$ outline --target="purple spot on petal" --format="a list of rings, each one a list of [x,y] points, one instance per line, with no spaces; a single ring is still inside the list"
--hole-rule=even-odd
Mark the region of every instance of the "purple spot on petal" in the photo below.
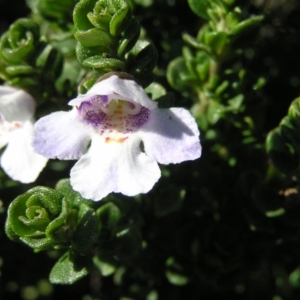
[[[135,115],[128,115],[129,123],[130,126],[135,128],[136,129],[140,128],[143,125],[148,121],[149,117],[149,109],[142,107],[139,113]]]
[[[101,96],[102,102],[103,104],[107,104],[108,102],[108,96],[107,95],[103,95]]]
[[[106,115],[101,111],[91,111],[87,112],[84,118],[84,119],[87,123],[92,125],[93,127],[97,127],[101,124],[104,119]]]

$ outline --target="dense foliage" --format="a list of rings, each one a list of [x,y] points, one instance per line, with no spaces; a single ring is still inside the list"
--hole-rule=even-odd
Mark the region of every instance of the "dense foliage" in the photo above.
[[[162,167],[162,177],[150,193],[131,197],[112,193],[97,203],[85,198],[72,189],[68,177],[74,161],[50,160],[35,183],[25,185],[12,180],[0,169],[0,298],[29,300],[70,298],[87,300],[230,299],[300,299],[300,198],[299,194],[300,132],[300,91],[299,57],[300,49],[299,30],[300,4],[295,0],[280,1],[198,0],[64,0],[58,3],[48,0],[27,0],[16,5],[8,1],[0,1],[0,77],[2,82],[25,90],[37,100],[36,119],[54,111],[67,109],[67,103],[79,93],[84,93],[103,75],[109,72],[125,72],[135,77],[160,107],[185,107],[191,111],[200,129],[203,151],[201,159]]]

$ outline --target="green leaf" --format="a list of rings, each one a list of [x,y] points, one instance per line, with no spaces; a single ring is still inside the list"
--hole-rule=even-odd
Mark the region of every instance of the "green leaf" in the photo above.
[[[207,119],[209,123],[213,125],[215,124],[223,117],[224,113],[226,107],[220,103],[219,103],[215,101],[211,101],[209,107],[208,105],[207,114]]]
[[[270,218],[274,218],[282,216],[284,213],[285,215],[285,209],[283,208],[279,208],[279,209],[272,211],[270,211],[266,212],[266,216]]]
[[[122,218],[122,214],[119,208],[114,203],[110,202],[103,205],[96,211],[96,215],[98,216],[100,224],[100,234],[105,235],[109,234],[110,235],[114,235],[118,224]]]
[[[288,117],[289,121],[294,128],[300,128],[300,98],[296,98],[292,103],[290,107],[289,108],[288,113]]]
[[[155,0],[134,0],[135,3],[144,7],[149,7],[153,5],[153,1]]]
[[[204,19],[209,20],[209,17],[207,13],[207,9],[211,8],[210,7],[210,5],[209,0],[188,0],[188,3],[191,9],[195,14]]]
[[[41,68],[45,66],[50,55],[51,51],[53,51],[54,50],[56,52],[51,45],[49,44],[44,43],[43,46],[43,48],[41,52],[38,56],[35,61],[35,66],[39,68]],[[53,61],[50,62],[53,63]]]
[[[111,18],[111,16],[110,15],[96,14],[91,12],[87,14],[87,16],[89,20],[92,24],[94,27],[103,29],[104,30],[108,32],[109,32],[109,25]]]
[[[177,262],[175,260],[173,257],[169,257],[166,262],[166,269],[167,267],[166,274],[165,272],[167,278],[170,283],[177,286],[181,286],[185,285],[189,282],[189,278],[183,274],[183,269],[181,265]]]
[[[6,225],[8,233],[14,240],[17,235],[24,242],[35,249],[42,250],[57,242],[55,235],[58,229],[64,225],[70,212],[68,201],[63,195],[52,189],[44,187],[35,187],[24,194],[19,196],[14,200],[13,200],[8,209],[7,225]]]
[[[185,89],[187,87],[192,87],[194,83],[198,83],[199,79],[197,77],[190,75],[190,74],[187,68],[186,63],[183,57],[178,57],[176,58],[170,62],[167,68],[167,77],[168,81],[173,88],[180,91]]]
[[[102,46],[92,47],[84,47],[81,43],[77,43],[76,48],[76,54],[78,61],[82,64],[84,61],[85,60],[89,58],[99,54],[99,53],[103,53],[103,55],[106,53],[103,47]]]
[[[14,231],[11,226],[11,222],[7,219],[5,223],[5,232],[8,238],[13,241],[19,241],[19,235],[17,235]]]
[[[197,72],[199,76],[200,80],[204,82],[207,78],[208,77],[211,64],[212,63],[208,60],[205,60],[205,61],[199,64],[197,64],[196,69]]]
[[[64,224],[67,218],[70,211],[69,203],[67,199],[64,197],[61,201],[61,209],[60,213],[53,221],[49,223],[45,231],[45,235],[48,237],[54,238],[53,237],[54,232]]]
[[[39,27],[36,23],[31,20],[27,19],[20,19],[13,23],[10,27],[8,31],[1,37],[0,44],[0,52],[4,59],[13,64],[18,64],[23,62],[32,57],[35,51],[38,46],[40,39]]]
[[[292,287],[297,288],[299,288],[300,286],[300,267],[298,267],[292,272],[291,273],[289,277],[289,283],[290,283]]]
[[[99,232],[99,223],[98,218],[95,213],[94,210],[90,209],[85,212],[85,213],[80,219],[76,228],[73,236],[72,243],[74,247],[81,255],[85,255],[90,251],[97,240]]]
[[[112,36],[107,32],[102,29],[98,28],[94,28],[84,31],[77,31],[75,34],[75,38],[85,47],[92,47],[99,46],[108,47],[112,44],[113,40]]]
[[[36,88],[39,84],[36,79],[30,76],[26,77],[20,76],[19,77],[15,77],[11,79],[6,79],[8,84],[9,84],[12,86],[21,87],[23,88],[32,87],[32,89],[36,90]]]
[[[288,144],[286,139],[282,136],[280,128],[276,128],[269,133],[266,140],[266,149],[273,162],[276,167],[280,169],[284,172],[289,172],[295,170],[298,166],[298,158],[294,151],[294,149]]]
[[[52,239],[48,238],[37,238],[25,237],[21,237],[20,240],[22,241],[37,252],[44,250],[48,248],[54,244],[54,242]]]
[[[78,192],[74,191],[71,186],[70,181],[70,179],[62,179],[58,181],[55,187],[55,191],[56,190],[62,194],[65,197],[73,204],[72,206],[77,205],[75,204],[79,205],[81,199],[83,199]]]
[[[151,99],[155,100],[165,95],[166,95],[166,90],[161,84],[154,82],[153,82],[145,89],[146,93],[151,95]]]
[[[40,29],[39,25],[29,19],[20,19],[11,25],[8,31],[1,37],[0,46],[0,68],[4,74],[3,78],[10,84],[24,89],[34,95],[47,94],[50,88],[53,93],[53,91],[56,80],[62,72],[63,62],[62,54],[51,45],[46,42],[44,37],[40,36]],[[40,85],[40,81],[47,82],[47,85]],[[37,100],[44,98],[40,95]]]
[[[83,65],[86,67],[89,67],[95,69],[101,69],[109,71],[123,70],[124,66],[124,62],[123,62],[120,60],[112,58],[103,58],[102,56],[96,55],[98,56],[93,56],[88,58],[83,61]]]
[[[35,69],[33,67],[25,65],[20,65],[16,66],[9,66],[5,68],[5,70],[10,76],[14,76],[27,75],[33,74],[35,73]]]
[[[146,41],[138,41],[134,47],[131,51],[129,55],[128,61],[129,69],[129,73],[133,73],[134,75],[138,74],[142,74],[151,71],[155,67],[157,59],[157,53],[156,49],[153,44],[150,43]]]
[[[124,6],[114,14],[110,22],[109,29],[112,36],[116,36],[118,34],[122,31],[126,29],[127,25],[124,21],[127,17],[129,19],[131,16],[131,11],[130,7],[128,3],[124,1]]]
[[[205,52],[210,56],[214,58],[215,58],[215,56],[210,46],[198,41],[193,37],[186,33],[185,32],[182,37],[185,42],[190,46],[195,48],[195,49],[204,51]]]
[[[133,18],[128,26],[122,35],[122,37],[119,41],[118,52],[118,56],[122,56],[123,55],[127,52],[131,50],[131,49],[136,43],[140,35],[140,27],[137,21]]]
[[[75,5],[73,13],[73,18],[75,27],[79,30],[87,30],[92,28],[92,25],[88,18],[88,14],[93,11],[93,9],[97,0],[81,0]]]
[[[238,35],[242,33],[246,30],[252,29],[252,27],[259,25],[264,18],[264,16],[254,16],[244,21],[240,22],[230,31],[230,35],[233,36],[234,36]]]
[[[219,96],[222,95],[223,92],[228,88],[230,83],[228,83],[230,82],[226,80],[224,81],[219,85],[215,91],[215,94]]]
[[[27,205],[26,204],[27,200],[30,198],[31,194],[26,193],[23,195],[18,196],[15,200],[13,200],[8,209],[8,213],[7,222],[9,222],[10,226],[10,227],[16,234],[20,236],[24,236],[33,234],[36,230],[35,228],[29,227],[21,221],[19,217],[22,216],[26,216]]]
[[[262,89],[265,85],[266,85],[267,81],[265,77],[259,77],[256,82],[253,86],[253,89],[256,90]]]
[[[58,2],[59,1],[47,0],[39,0],[33,7],[33,12],[37,9],[40,14],[47,18],[51,20],[56,19],[60,21],[60,20],[65,19],[67,23],[68,21],[72,20],[72,12],[74,7],[75,1],[73,0],[66,0]]]
[[[208,45],[212,52],[217,54],[220,55],[223,51],[225,47],[228,42],[228,37],[226,33],[221,31],[219,32],[212,31],[208,32],[205,32],[203,36],[204,43],[207,45]]]
[[[19,216],[19,218],[24,224],[37,230],[44,230],[48,225],[50,221],[50,219],[46,209],[38,206],[32,206],[28,207],[26,212],[28,219],[23,216]]]
[[[291,128],[290,129],[289,123],[287,127],[285,124],[290,122],[286,119],[288,118],[284,118],[283,121],[288,121],[284,124],[282,121],[280,125],[280,130],[282,135],[286,140],[293,148],[296,154],[300,154],[298,149],[300,149],[300,137],[297,129]]]
[[[34,46],[32,42],[30,41],[28,41],[26,47],[25,46],[18,48],[13,49],[9,48],[5,48],[5,46],[2,41],[5,39],[5,34],[2,38],[0,48],[1,46],[2,52],[3,53],[1,53],[4,59],[10,62],[15,63],[19,63],[21,62],[29,56],[34,50]],[[32,34],[29,32],[27,35],[33,39]]]
[[[239,94],[234,97],[228,100],[228,104],[230,104],[226,107],[226,111],[227,110],[235,112],[238,112],[243,110],[243,106],[242,105],[244,100],[244,96],[243,94]]]
[[[114,260],[105,258],[105,259],[95,256],[94,256],[93,260],[94,264],[98,269],[100,271],[101,275],[105,277],[110,275],[114,273],[116,270],[116,261]]]
[[[56,284],[72,284],[85,276],[89,273],[89,269],[91,266],[91,260],[85,257],[80,257],[70,253],[71,252],[66,252],[58,261],[51,270],[49,278],[51,283]]]
[[[87,76],[87,78],[80,82],[80,85],[78,87],[78,93],[80,94],[84,94],[88,92],[91,88],[97,81],[99,77],[100,74],[101,76],[101,72],[98,72],[96,73],[92,71],[91,73],[90,71],[91,77]],[[104,71],[103,73],[105,73]]]
[[[189,279],[188,277],[178,273],[173,272],[168,270],[167,272],[166,270],[166,276],[169,282],[174,285],[178,286],[182,286],[186,285],[189,281]]]

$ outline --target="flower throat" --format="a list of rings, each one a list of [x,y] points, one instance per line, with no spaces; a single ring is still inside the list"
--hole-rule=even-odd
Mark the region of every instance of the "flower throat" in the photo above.
[[[105,95],[104,96],[96,95],[87,100],[82,102],[79,107],[78,110],[79,115],[84,122],[92,126],[100,135],[104,137],[106,142],[124,142],[130,135],[130,134],[138,130],[142,125],[146,123],[149,117],[149,110],[139,104],[124,100],[116,99],[118,95],[109,96]]]

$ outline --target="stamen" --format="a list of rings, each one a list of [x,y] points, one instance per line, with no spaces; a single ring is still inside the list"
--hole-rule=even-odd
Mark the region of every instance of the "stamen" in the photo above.
[[[131,102],[126,102],[125,104],[124,102],[123,108],[124,112],[130,115],[135,115],[139,113],[142,107],[141,105],[134,104]]]
[[[118,104],[117,105],[117,101],[113,100],[108,104],[106,105],[101,105],[103,104],[98,102],[96,107],[100,109],[108,116],[112,116],[114,114]]]

